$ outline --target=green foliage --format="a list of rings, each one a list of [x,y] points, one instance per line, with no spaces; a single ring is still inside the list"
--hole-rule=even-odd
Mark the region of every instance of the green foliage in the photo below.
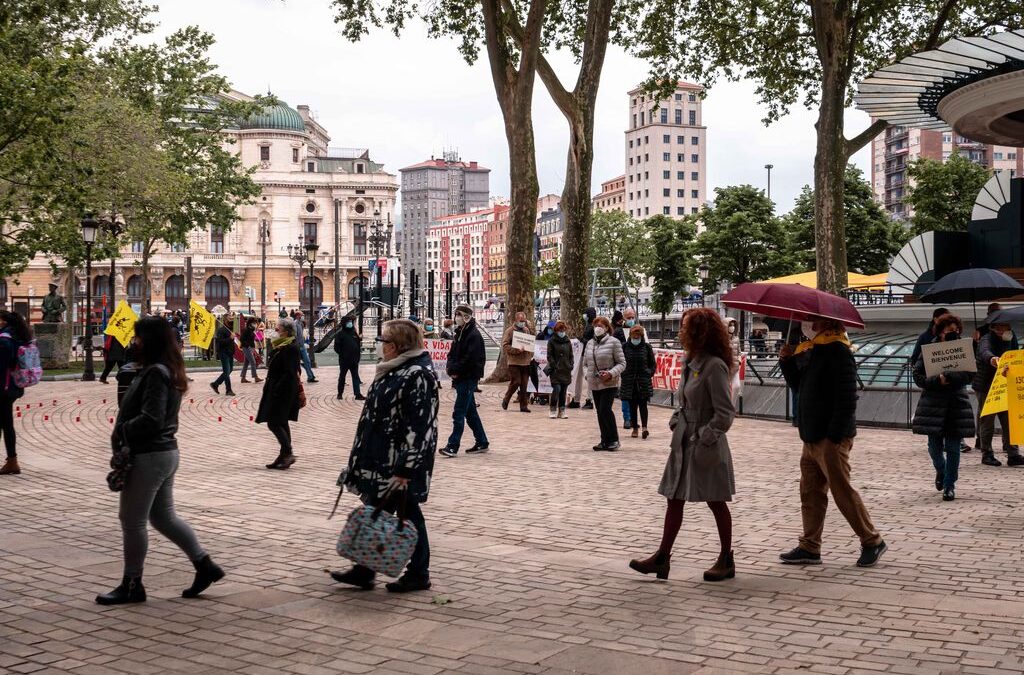
[[[796,261],[790,250],[789,241],[780,219],[773,214],[773,206],[762,190],[749,185],[716,188],[716,197],[713,207],[705,206],[698,215],[698,220],[705,229],[697,237],[694,250],[697,256],[710,270],[704,291],[714,290],[723,281],[735,284],[766,279],[791,273],[796,270]]]
[[[534,287],[538,292],[541,292],[558,288],[560,280],[560,262],[558,256],[548,261],[541,263],[540,273],[535,280]]]
[[[593,213],[589,255],[589,268],[614,268],[622,271],[629,286],[634,289],[642,284],[654,252],[650,229],[641,221],[635,219],[620,210]],[[603,284],[620,282],[616,276],[612,276],[599,281]]]
[[[917,159],[908,166],[907,175],[911,182],[904,197],[904,203],[912,207],[914,212],[911,220],[915,234],[931,231],[966,231],[970,222],[974,203],[980,191],[991,175],[987,169],[971,161],[955,151],[946,162],[922,158]]]
[[[693,256],[693,245],[696,234],[696,223],[690,218],[678,220],[662,215],[656,215],[646,220],[646,225],[651,232],[651,246],[652,250],[647,273],[653,280],[651,299],[651,306],[654,312],[669,312],[677,297],[684,291],[686,286],[696,283],[695,269],[696,265]]]
[[[850,270],[863,274],[875,274],[887,271],[891,259],[912,235],[903,224],[892,220],[874,198],[871,186],[864,178],[861,170],[853,165],[848,165],[844,176],[844,210],[846,221],[846,237],[848,265]],[[805,186],[796,200],[792,211],[782,218],[790,239],[794,257],[800,271],[816,269],[814,249],[814,194],[811,186]]]

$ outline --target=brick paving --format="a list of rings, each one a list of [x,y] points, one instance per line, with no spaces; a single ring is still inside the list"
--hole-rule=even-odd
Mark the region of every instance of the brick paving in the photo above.
[[[782,567],[775,556],[794,545],[799,530],[798,443],[792,427],[778,423],[738,419],[731,436],[739,492],[733,506],[738,577],[721,585],[703,582],[700,572],[714,561],[717,541],[713,520],[703,505],[688,505],[670,582],[657,582],[626,569],[628,558],[653,551],[659,539],[663,502],[656,492],[666,452],[668,410],[653,410],[650,441],[627,439],[619,453],[595,453],[596,423],[591,412],[575,411],[570,420],[551,420],[538,408],[530,416],[499,410],[500,388],[484,386],[481,409],[493,448],[487,456],[439,459],[431,498],[425,509],[432,542],[433,591],[403,596],[350,590],[333,584],[324,570],[345,566],[334,553],[334,538],[354,500],[346,494],[335,521],[325,519],[337,493],[333,484],[348,453],[359,409],[352,399],[336,401],[333,369],[321,368],[322,384],[308,385],[309,404],[294,432],[298,462],[286,473],[265,470],[276,451],[270,432],[248,420],[258,404],[258,385],[236,385],[237,398],[211,397],[207,384],[215,375],[199,373],[181,414],[182,467],[177,479],[177,507],[229,575],[198,601],[179,598],[192,573],[179,551],[153,533],[145,581],[150,600],[139,606],[101,608],[92,599],[118,581],[121,567],[116,498],[104,485],[115,387],[91,383],[43,383],[29,391],[17,423],[23,475],[0,478],[0,673],[405,673],[551,674],[660,673],[1024,673],[1024,596],[1019,583],[1024,540],[1023,469],[982,467],[976,452],[964,456],[956,502],[942,503],[922,440],[902,431],[861,429],[853,454],[855,481],[891,549],[874,570],[856,569],[857,541],[834,508],[826,525],[824,565],[814,568]],[[450,426],[452,390],[443,390],[441,437]]]

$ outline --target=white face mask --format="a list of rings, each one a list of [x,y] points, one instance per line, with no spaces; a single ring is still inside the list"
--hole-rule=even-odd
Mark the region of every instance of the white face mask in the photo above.
[[[1000,334],[1000,336],[1002,340],[1008,342],[1012,340],[1013,336],[1013,332],[1011,331],[1006,331]]]
[[[807,321],[801,321],[801,330],[804,336],[809,339],[813,339],[817,333],[813,328],[813,322]]]
[[[606,333],[606,329],[603,327],[599,326],[594,328],[594,333],[595,337],[599,338],[604,336]]]
[[[385,359],[384,350],[384,343],[377,340],[375,351],[377,357],[381,359]]]

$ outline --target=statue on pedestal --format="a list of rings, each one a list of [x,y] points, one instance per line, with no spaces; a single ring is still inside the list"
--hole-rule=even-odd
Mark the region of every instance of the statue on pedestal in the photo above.
[[[49,283],[49,293],[43,298],[42,305],[42,319],[44,323],[59,323],[63,322],[63,314],[67,308],[67,304],[63,297],[57,294],[57,284]]]

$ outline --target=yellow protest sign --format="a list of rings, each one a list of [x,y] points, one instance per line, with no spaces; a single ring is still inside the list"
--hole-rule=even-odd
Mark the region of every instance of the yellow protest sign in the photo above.
[[[1003,373],[1007,367],[1024,366],[1024,350],[1012,350],[1004,353],[1000,358],[996,374],[991,384],[980,415],[985,416],[1007,411],[1008,407],[1008,387],[1007,378]]]
[[[214,315],[200,306],[195,301],[191,301],[189,306],[190,318],[190,330],[189,335],[191,344],[204,349],[208,348],[215,332],[216,322]]]
[[[1024,444],[1024,366],[1010,366],[1007,376],[1008,384],[1008,411],[1010,444],[1015,445]]]
[[[134,334],[134,326],[138,317],[128,304],[122,299],[118,304],[113,314],[108,321],[107,326],[104,333],[113,337],[126,348]]]

